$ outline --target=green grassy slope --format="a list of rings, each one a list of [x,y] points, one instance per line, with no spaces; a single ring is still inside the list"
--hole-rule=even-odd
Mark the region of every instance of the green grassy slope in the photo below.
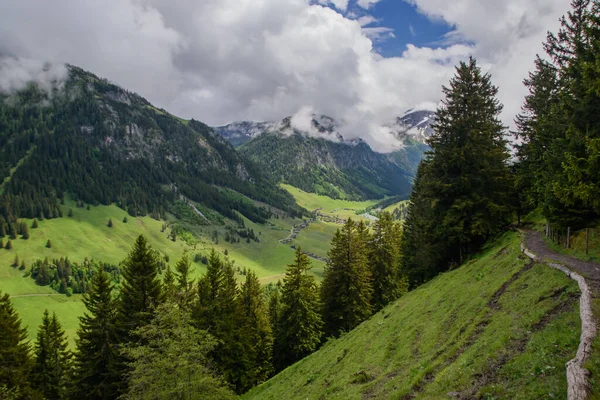
[[[351,332],[324,345],[321,350],[294,365],[245,395],[245,399],[289,399],[428,398],[449,398],[448,393],[466,398],[566,398],[565,362],[575,355],[580,333],[577,285],[562,273],[541,265],[533,265],[520,257],[519,236],[510,232],[488,248],[474,260],[456,270],[444,274],[392,304]]]

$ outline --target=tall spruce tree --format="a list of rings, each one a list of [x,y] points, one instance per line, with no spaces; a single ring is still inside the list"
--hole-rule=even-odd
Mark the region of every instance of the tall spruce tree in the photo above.
[[[166,299],[174,300],[177,291],[175,283],[175,276],[172,270],[169,265],[168,265],[163,276],[163,285],[164,295]]]
[[[379,220],[375,222],[373,235],[368,244],[369,266],[373,280],[373,298],[372,302],[374,312],[378,311],[394,300],[401,296],[406,289],[401,270],[400,243],[401,232],[397,224],[393,220],[392,215],[388,212],[384,212],[379,215]]]
[[[449,87],[442,87],[445,98],[436,113],[433,127],[434,133],[429,141],[431,149],[419,168],[418,179],[413,189],[406,226],[406,235],[403,247],[408,271],[413,275],[428,279],[453,264],[461,263],[467,255],[479,249],[482,244],[511,220],[513,207],[512,184],[507,162],[509,157],[504,136],[504,129],[498,117],[503,108],[496,97],[498,89],[492,85],[490,75],[482,73],[472,57],[468,62],[461,62],[457,68],[455,77],[451,79]],[[428,255],[423,255],[423,249],[436,250]]]
[[[316,278],[308,273],[312,267],[310,260],[299,247],[296,251],[294,261],[287,266],[286,272],[283,283],[281,299],[281,308],[276,331],[274,359],[276,370],[279,371],[314,352],[319,347],[323,333],[322,329],[323,323],[320,313],[321,306]]]
[[[68,398],[69,392],[69,385],[71,381],[71,359],[72,355],[68,348],[68,342],[64,331],[55,313],[51,317],[46,309],[42,320],[42,324],[39,328],[34,350],[35,354],[34,361],[34,365],[31,376],[31,381],[33,386],[48,399],[63,399]]]
[[[328,253],[328,259],[321,288],[322,292],[324,329],[327,335],[337,336],[344,331],[349,331],[372,315],[372,307],[371,303],[373,291],[371,271],[369,270],[365,240],[368,236],[365,232],[364,225],[355,223],[349,218],[342,228],[335,233],[331,243],[331,248]]]
[[[119,357],[116,330],[116,303],[112,296],[113,286],[108,275],[102,268],[98,268],[91,281],[89,289],[83,296],[83,302],[87,311],[80,319],[80,324],[77,334],[75,361],[74,397],[95,400],[106,400],[116,398],[118,393],[119,371],[117,367]]]
[[[190,278],[191,264],[186,253],[177,263],[175,267],[176,280],[178,293],[178,301],[180,305],[185,308],[189,308],[191,304],[193,296],[193,292],[194,280]]]
[[[125,342],[131,339],[130,332],[151,321],[154,308],[163,301],[164,295],[161,283],[158,277],[159,261],[156,253],[152,250],[144,236],[140,235],[137,239],[128,257],[123,263],[122,275],[123,279],[121,284],[118,308],[118,323]]]
[[[18,397],[26,398],[31,392],[28,380],[32,365],[29,343],[27,340],[27,329],[21,326],[21,320],[14,308],[8,294],[3,295],[0,291],[0,387],[4,387]]]
[[[246,280],[242,285],[238,299],[240,314],[240,322],[246,362],[240,370],[241,391],[244,392],[268,379],[273,370],[272,360],[273,350],[273,336],[269,316],[269,311],[264,292],[258,279],[254,272],[250,271],[246,275]]]

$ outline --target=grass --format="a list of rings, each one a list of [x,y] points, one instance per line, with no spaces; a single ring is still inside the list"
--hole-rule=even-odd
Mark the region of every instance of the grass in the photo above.
[[[293,245],[297,247],[300,246],[304,250],[315,254],[322,257],[327,257],[327,253],[330,248],[330,243],[333,236],[340,227],[340,225],[321,221],[317,221],[312,223],[299,234],[291,243]]]
[[[409,293],[339,339],[330,340],[317,352],[297,363],[245,395],[244,399],[345,399],[378,398],[400,399],[412,396],[419,398],[448,398],[448,392],[454,392],[465,398],[566,398],[565,362],[575,356],[580,333],[576,284],[562,273],[542,265],[532,265],[520,256],[520,237],[514,233],[508,233],[486,249],[476,258],[460,268],[441,275],[427,284]]]
[[[392,213],[395,209],[400,207],[402,205],[408,206],[409,201],[408,200],[404,200],[397,203],[391,205],[383,209],[382,211]]]
[[[380,200],[356,201],[352,201],[335,199],[325,196],[306,192],[286,184],[281,184],[281,187],[293,195],[299,205],[310,211],[320,208],[322,213],[327,214],[337,215],[341,218],[346,218],[350,217],[354,219],[359,219],[359,215],[356,215],[356,211],[363,210],[370,206],[377,204]]]

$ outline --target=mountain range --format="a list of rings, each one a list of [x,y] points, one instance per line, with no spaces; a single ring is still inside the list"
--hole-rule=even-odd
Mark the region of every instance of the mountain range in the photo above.
[[[325,195],[335,198],[360,199],[380,198],[386,196],[409,196],[412,179],[427,147],[426,140],[432,134],[431,123],[434,112],[423,110],[411,110],[403,116],[396,119],[395,123],[388,127],[396,145],[393,151],[386,153],[377,153],[362,139],[345,139],[338,130],[339,124],[335,119],[322,115],[312,115],[310,129],[302,130],[296,128],[292,122],[292,117],[288,117],[279,122],[256,122],[244,121],[214,128],[215,132],[232,143],[243,156],[271,175],[275,180],[287,183],[307,191]]]

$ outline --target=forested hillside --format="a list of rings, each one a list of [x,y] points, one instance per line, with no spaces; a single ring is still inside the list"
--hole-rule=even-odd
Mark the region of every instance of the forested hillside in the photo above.
[[[246,157],[261,166],[262,169],[269,172],[273,178],[306,191],[338,198],[357,200],[380,198],[385,196],[409,194],[411,186],[411,173],[389,160],[387,155],[374,152],[365,142],[360,141],[351,145],[346,143],[311,137],[298,132],[288,136],[274,132],[261,134],[238,149]]]
[[[253,221],[263,222],[270,216],[268,211],[219,188],[228,188],[254,199],[268,203],[294,214],[299,213],[291,196],[269,182],[257,169],[243,160],[225,140],[213,134],[210,128],[197,121],[183,121],[153,106],[142,98],[78,68],[70,67],[67,82],[55,84],[51,93],[41,89],[33,82],[22,91],[0,95],[0,179],[2,183],[0,199],[0,237],[15,231],[17,218],[53,218],[61,215],[57,205],[67,194],[86,204],[117,204],[134,216],[150,214],[161,218],[182,195],[233,219],[238,218],[235,209]]]

